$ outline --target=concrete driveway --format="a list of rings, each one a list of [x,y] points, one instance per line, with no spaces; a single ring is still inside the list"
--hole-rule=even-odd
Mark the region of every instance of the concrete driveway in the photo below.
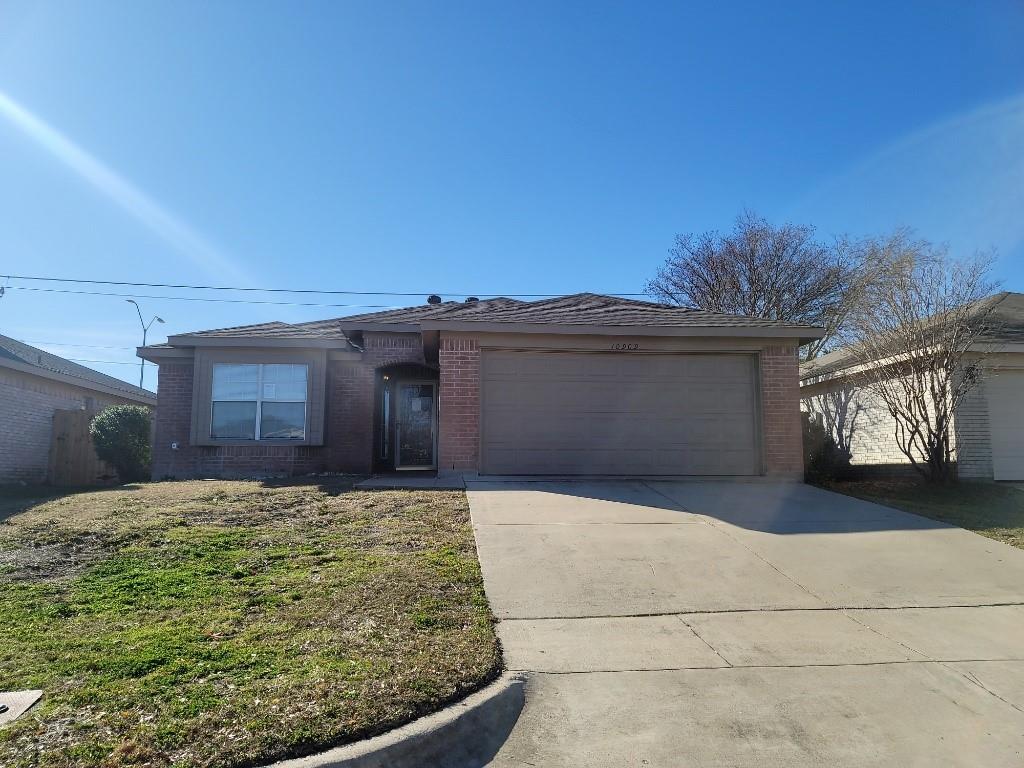
[[[493,766],[1019,766],[1024,764],[1024,551],[926,519],[798,484],[762,482],[480,482],[466,483],[484,576],[509,668],[529,672],[527,707]]]

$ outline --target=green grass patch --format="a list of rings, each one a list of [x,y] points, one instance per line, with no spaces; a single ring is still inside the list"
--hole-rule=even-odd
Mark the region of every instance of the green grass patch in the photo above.
[[[823,486],[831,490],[889,506],[961,527],[1019,548],[1024,548],[1024,491],[1006,485],[978,482],[963,482],[949,486],[936,486],[912,479],[876,480],[833,482]]]
[[[7,515],[0,532],[0,689],[41,688],[46,695],[33,710],[0,732],[0,765],[18,768],[33,766],[252,766],[372,735],[424,714],[485,684],[498,674],[500,655],[483,589],[463,492],[353,491],[343,482],[325,485],[217,481],[147,484],[61,496],[27,490],[0,502]]]

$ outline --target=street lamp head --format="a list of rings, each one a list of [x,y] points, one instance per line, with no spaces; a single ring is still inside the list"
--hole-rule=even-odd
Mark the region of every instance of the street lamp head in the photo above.
[[[129,299],[131,298],[127,299],[126,300],[127,303],[131,303],[137,306],[138,306],[136,301],[133,299]]]
[[[163,324],[165,321],[161,318],[158,316],[155,317],[155,318],[159,323]]]

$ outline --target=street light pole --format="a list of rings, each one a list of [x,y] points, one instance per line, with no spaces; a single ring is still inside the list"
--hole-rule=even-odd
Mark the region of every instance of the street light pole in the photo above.
[[[143,341],[142,346],[145,347],[147,342],[147,334],[154,321],[163,324],[165,321],[155,314],[148,324],[144,321],[140,307],[134,299],[126,299],[127,302],[133,304],[136,308],[143,334]],[[144,358],[140,360],[140,380],[139,387],[143,388],[145,360]]]

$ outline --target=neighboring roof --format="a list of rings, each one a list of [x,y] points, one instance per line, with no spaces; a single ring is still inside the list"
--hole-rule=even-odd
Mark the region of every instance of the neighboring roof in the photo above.
[[[126,382],[6,336],[0,335],[0,367],[8,367],[53,378],[62,379],[81,387],[109,393],[113,391],[122,396],[153,404],[156,397],[154,393]]]
[[[1024,344],[1024,293],[1002,292],[976,302],[972,314],[986,319],[986,325],[979,337],[979,342],[997,346],[1003,344]],[[849,348],[841,348],[810,361],[801,365],[800,380],[829,374],[850,367],[855,361]]]

